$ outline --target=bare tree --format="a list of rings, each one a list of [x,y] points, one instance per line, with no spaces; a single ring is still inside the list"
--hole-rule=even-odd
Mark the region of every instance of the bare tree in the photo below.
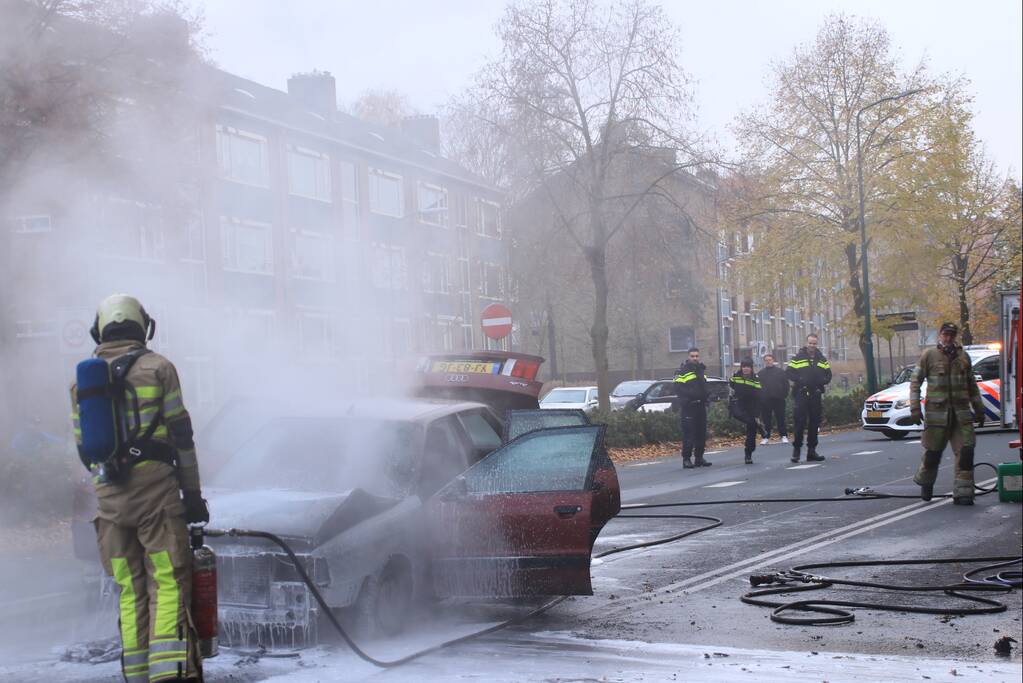
[[[870,242],[888,226],[896,213],[895,198],[899,182],[912,182],[912,178],[892,179],[897,161],[918,152],[920,113],[930,105],[926,91],[910,97],[895,97],[918,88],[930,88],[923,64],[906,74],[901,73],[885,30],[875,22],[840,16],[828,17],[811,45],[797,47],[790,59],[775,66],[773,87],[768,104],[739,117],[735,131],[744,150],[747,171],[741,194],[734,196],[729,212],[734,222],[742,224],[755,217],[761,218],[757,258],[747,260],[746,266],[761,269],[763,277],[774,278],[778,272],[796,273],[802,263],[823,263],[820,273],[802,267],[802,278],[841,273],[839,287],[851,301],[853,313],[859,322],[861,350],[865,348],[864,309],[858,215],[857,170],[862,167]],[[862,155],[858,155],[856,125],[859,114]]]
[[[640,0],[611,5],[591,0],[541,0],[511,4],[497,29],[504,47],[499,59],[482,70],[471,99],[484,103],[494,124],[519,146],[528,162],[527,185],[533,194],[546,197],[554,215],[554,224],[586,262],[592,292],[593,309],[589,335],[602,409],[608,407],[608,302],[609,298],[608,247],[621,236],[631,214],[650,196],[669,196],[663,189],[666,180],[683,169],[700,162],[684,132],[690,109],[688,82],[676,56],[677,35],[661,8]],[[642,187],[624,192],[617,188],[614,167],[624,155],[646,150],[656,153],[663,149],[680,150],[685,158]]]
[[[413,107],[405,93],[391,89],[367,89],[360,94],[358,98],[349,105],[343,108],[347,113],[366,121],[393,128],[400,128],[403,119],[420,113]]]

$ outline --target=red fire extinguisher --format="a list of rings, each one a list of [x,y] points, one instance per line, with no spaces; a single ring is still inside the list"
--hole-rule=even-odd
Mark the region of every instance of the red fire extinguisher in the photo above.
[[[203,527],[190,527],[191,544],[193,556],[191,614],[198,636],[198,645],[200,656],[205,659],[218,655],[217,619],[218,615],[216,555],[210,547],[204,544]]]

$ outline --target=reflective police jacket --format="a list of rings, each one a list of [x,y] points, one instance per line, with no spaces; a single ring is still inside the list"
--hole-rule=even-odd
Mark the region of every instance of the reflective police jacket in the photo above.
[[[797,394],[804,390],[822,392],[824,388],[833,379],[830,365],[825,357],[818,351],[812,353],[804,346],[787,364],[786,375],[793,384],[793,393]]]
[[[761,384],[756,373],[752,373],[749,377],[744,376],[740,368],[730,379],[730,385],[732,392],[732,400],[737,408],[747,415],[752,416],[756,415],[762,388]]]
[[[706,384],[705,372],[706,366],[700,362],[694,363],[687,360],[678,370],[674,378],[674,386],[683,411],[688,403],[706,403],[708,399],[708,392]]]
[[[155,420],[157,424],[152,432],[151,440],[157,452],[170,452],[176,462],[176,474],[181,491],[200,492],[200,481],[190,417],[183,403],[180,384],[175,366],[159,353],[150,352],[138,357],[124,379],[133,389],[138,401],[138,425],[134,405],[134,398],[129,395],[127,399],[130,409],[126,410],[129,431],[146,432]],[[101,343],[96,349],[95,355],[109,362],[132,351],[144,348],[142,342],[131,340],[119,340]],[[72,384],[71,391],[73,428],[76,442],[80,447],[81,443],[76,387]],[[145,460],[135,467],[145,464]]]

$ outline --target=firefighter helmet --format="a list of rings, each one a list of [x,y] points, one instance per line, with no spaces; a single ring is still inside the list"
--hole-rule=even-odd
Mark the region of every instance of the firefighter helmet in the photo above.
[[[155,321],[147,313],[139,301],[134,297],[124,294],[113,294],[100,302],[90,333],[95,342],[108,341],[112,338],[111,332],[117,332],[117,338],[133,338],[144,342],[152,339],[155,329]]]

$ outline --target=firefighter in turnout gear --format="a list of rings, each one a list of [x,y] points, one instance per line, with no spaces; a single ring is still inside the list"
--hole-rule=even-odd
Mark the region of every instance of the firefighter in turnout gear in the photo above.
[[[190,417],[183,404],[176,367],[164,357],[145,348],[156,326],[136,298],[116,294],[101,301],[91,333],[98,345],[93,355],[109,364],[131,353],[133,360],[124,376],[124,420],[131,435],[120,475],[108,477],[95,463],[91,463],[98,505],[95,527],[103,567],[119,586],[119,624],[123,650],[121,665],[126,682],[202,681],[201,663],[189,612],[192,556],[186,524],[208,522],[209,514],[202,496]],[[90,429],[86,420],[81,420],[76,385],[71,388],[75,437],[83,462],[89,466],[83,449],[83,429]]]
[[[688,350],[688,359],[679,368],[674,379],[675,387],[679,405],[683,438],[682,453],[684,469],[712,465],[704,456],[706,438],[708,393],[705,374],[706,366],[699,361],[700,353],[698,348],[693,347]]]
[[[950,442],[956,459],[953,489],[953,503],[960,505],[972,505],[974,501],[974,475],[975,419],[982,427],[984,423],[984,410],[969,356],[956,341],[958,329],[954,323],[946,322],[941,326],[937,345],[923,353],[912,376],[910,394],[911,414],[916,423],[924,422],[925,428],[921,440],[924,450],[922,461],[914,480],[921,488],[921,498],[926,501],[931,499],[940,461],[946,444]],[[927,381],[926,412],[921,414],[921,385]]]
[[[806,344],[787,365],[786,373],[792,384],[794,400],[794,427],[792,463],[799,462],[804,433],[806,431],[807,453],[806,461],[821,461],[825,459],[817,453],[818,433],[822,412],[822,395],[826,386],[832,380],[832,373],[828,361],[818,349],[818,336],[810,333],[806,339]]]

